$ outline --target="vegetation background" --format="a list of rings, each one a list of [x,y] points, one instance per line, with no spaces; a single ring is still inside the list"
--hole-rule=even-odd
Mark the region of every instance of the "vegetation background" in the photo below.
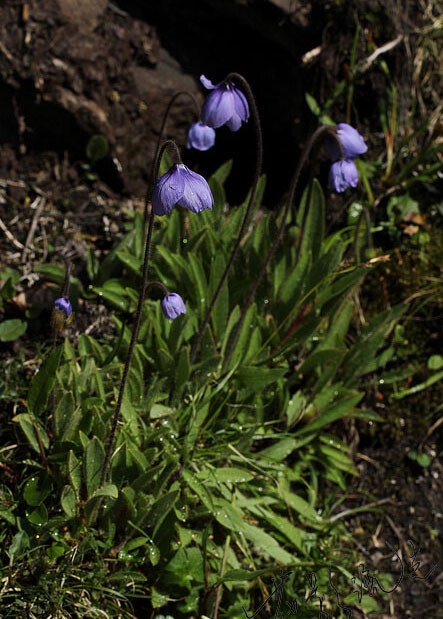
[[[443,358],[442,351],[441,55],[442,8],[430,1],[377,2],[178,1],[6,0],[0,5],[0,522],[0,617],[239,617],[260,607],[282,565],[292,568],[291,595],[304,597],[306,569],[317,573],[327,612],[339,617],[335,595],[328,587],[326,565],[335,565],[343,598],[351,591],[350,578],[361,561],[387,585],[394,582],[399,565],[389,568],[388,540],[408,558],[410,538],[421,548],[422,574],[442,558],[441,439]],[[144,196],[164,110],[172,93],[185,88],[203,102],[200,73],[217,82],[232,70],[246,76],[256,96],[264,132],[264,170],[253,224],[195,366],[189,365],[188,352],[207,300],[231,248],[252,180],[255,154],[251,122],[235,134],[219,129],[215,148],[206,153],[186,152],[185,162],[210,180],[216,203],[213,212],[193,219],[178,209],[155,229],[152,273],[186,298],[188,322],[165,323],[155,292],[146,304],[120,440],[101,518],[94,511],[101,500],[97,477],[127,347],[139,280]],[[248,318],[253,333],[242,336],[231,366],[221,368],[233,317],[273,238],[297,158],[317,125],[349,121],[364,137],[369,150],[359,163],[359,189],[337,196],[327,189],[328,161],[322,151],[304,171],[286,236]],[[347,599],[356,616],[437,617],[442,607],[440,568],[430,578],[400,587],[390,595]],[[75,316],[51,357],[51,308],[63,281],[65,260],[74,263],[71,293]],[[184,97],[172,110],[165,132],[183,146],[195,111]],[[370,215],[373,248],[368,253],[365,225],[357,225],[364,206]],[[55,428],[49,418],[52,385],[57,409]],[[318,179],[309,195],[301,191],[314,177]],[[318,616],[318,599],[304,616]],[[260,616],[276,612],[271,603]]]

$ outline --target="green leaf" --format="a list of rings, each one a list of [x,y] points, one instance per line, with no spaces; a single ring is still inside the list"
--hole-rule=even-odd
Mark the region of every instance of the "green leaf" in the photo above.
[[[62,429],[62,434],[60,438],[61,441],[69,441],[73,439],[77,432],[83,417],[83,412],[81,408],[77,407],[74,411],[70,417],[65,420],[66,425]]]
[[[257,366],[246,367],[248,366],[239,368],[234,374],[233,378],[237,379],[241,384],[249,387],[254,390],[260,390],[271,383],[275,383],[284,377],[287,372],[287,368],[269,368]]]
[[[72,391],[66,391],[62,396],[58,402],[55,412],[55,433],[57,437],[63,434],[65,428],[74,414],[75,405],[74,396]]]
[[[12,320],[7,320],[0,323],[0,341],[4,342],[9,341],[13,341],[17,339],[24,334],[27,328],[27,323],[24,322],[18,319],[10,319]]]
[[[248,570],[236,569],[228,571],[223,577],[217,577],[217,583],[221,583],[235,581],[239,582],[244,581],[248,581],[253,580],[261,576],[268,574],[272,571],[272,568],[265,568],[267,569],[255,570]]]
[[[105,496],[113,498],[118,498],[118,489],[116,485],[112,484],[108,484],[100,488],[99,488],[95,491],[91,497],[91,499],[94,498],[101,496]]]
[[[46,508],[44,504],[41,504],[33,510],[31,512],[27,513],[27,517],[28,521],[37,526],[42,526],[48,522],[48,513]]]
[[[269,556],[284,564],[288,564],[294,562],[294,557],[289,553],[283,549],[273,537],[261,529],[246,522],[242,517],[242,512],[236,507],[222,499],[218,499],[216,507],[215,516],[218,522],[224,527],[237,532],[241,531],[245,537],[254,543],[264,554]]]
[[[218,340],[222,339],[226,327],[229,311],[229,300],[228,277],[222,287],[218,298],[215,304],[212,314],[212,321],[215,334]],[[221,253],[217,253],[214,258],[211,264],[210,289],[211,298],[213,297],[220,281],[226,266],[226,261]]]
[[[12,421],[19,423],[31,446],[36,452],[40,454],[39,438],[44,448],[47,449],[49,445],[49,439],[47,433],[39,422],[30,415],[25,412],[14,417]]]
[[[190,488],[195,492],[207,509],[211,512],[214,510],[214,505],[212,497],[207,488],[203,486],[195,475],[185,469],[182,473],[183,478]]]
[[[26,483],[23,489],[23,497],[28,505],[33,506],[38,506],[42,504],[45,499],[50,493],[52,489],[52,486],[48,475],[43,475],[43,478],[35,477],[30,478]]]
[[[137,258],[123,249],[115,252],[115,254],[123,264],[131,269],[135,274],[140,275],[142,270],[143,261]]]
[[[58,345],[51,353],[41,367],[32,381],[28,394],[27,402],[28,410],[37,417],[43,413],[46,409],[49,396],[53,388],[57,370],[59,366],[62,353],[62,346]]]
[[[432,355],[428,360],[427,365],[428,369],[434,370],[438,370],[442,368],[443,366],[443,357],[440,355]]]
[[[213,479],[218,482],[229,483],[237,483],[250,481],[253,477],[249,471],[233,467],[225,467],[227,468],[205,469],[195,476],[199,479]]]
[[[315,178],[312,185],[309,207],[302,233],[302,238],[298,260],[303,262],[304,254],[310,254],[312,262],[314,265],[319,256],[324,233],[325,207],[325,202],[323,192],[320,183]]]
[[[68,518],[72,518],[76,516],[76,494],[71,486],[67,485],[63,488],[61,499],[61,505]]]
[[[222,186],[227,179],[231,171],[233,163],[233,162],[232,158],[219,167],[212,176],[211,178],[213,177],[217,179]]]
[[[191,369],[190,364],[190,356],[188,347],[184,346],[181,350],[178,360],[175,375],[175,386],[178,391],[182,386],[186,384],[189,378]],[[151,415],[152,417],[152,410]]]
[[[306,518],[315,521],[321,521],[321,518],[310,504],[302,498],[286,490],[282,489],[281,492],[283,498],[286,504]]]
[[[297,549],[307,555],[307,549],[305,545],[306,539],[309,535],[302,529],[296,527],[285,518],[269,510],[259,508],[259,510],[270,524],[284,535]]]
[[[390,309],[375,317],[362,331],[353,346],[344,359],[342,365],[345,370],[345,385],[351,386],[353,381],[358,377],[366,373],[368,367],[373,360],[378,349],[381,347],[388,332],[400,317],[406,310],[406,304],[401,304]]]
[[[105,452],[102,444],[98,438],[94,437],[88,444],[85,450],[84,459],[85,478],[88,498],[92,496],[99,486],[103,469],[105,458]]]
[[[260,453],[261,456],[265,456],[274,460],[279,461],[283,461],[296,449],[298,445],[298,441],[292,438],[285,438],[270,446],[263,449]]]
[[[429,466],[431,463],[432,459],[429,455],[425,453],[420,453],[422,454],[417,455],[416,460],[419,465],[425,468]]]
[[[152,506],[148,514],[141,517],[139,524],[146,520],[146,524],[154,527],[153,536],[154,538],[162,523],[171,509],[173,508],[180,494],[180,491],[173,491],[159,498]]]
[[[350,412],[363,397],[364,394],[359,393],[346,396],[325,410],[313,421],[309,422],[306,426],[295,432],[294,431],[294,436],[299,436],[307,433],[311,433],[319,430],[320,428],[346,416],[353,416]]]
[[[306,92],[305,95],[305,100],[310,110],[314,115],[318,117],[321,113],[321,109],[315,98],[313,96]]]
[[[0,508],[0,518],[2,518],[7,521],[7,522],[13,526],[16,526],[16,519],[14,515],[11,510],[4,508]]]
[[[98,134],[94,134],[89,140],[86,149],[86,153],[88,158],[94,163],[106,157],[109,151],[109,144],[105,136]]]
[[[68,473],[69,479],[74,490],[77,498],[81,497],[80,496],[81,484],[81,463],[72,450],[70,450],[68,457]]]
[[[28,534],[23,530],[22,530],[17,533],[14,536],[8,550],[9,555],[20,557],[29,546],[30,542]]]

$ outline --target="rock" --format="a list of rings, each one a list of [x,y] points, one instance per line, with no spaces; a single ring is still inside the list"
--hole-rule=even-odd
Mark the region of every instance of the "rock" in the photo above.
[[[99,19],[105,12],[107,5],[107,0],[57,0],[59,10],[62,17],[86,30],[94,30],[98,23]]]

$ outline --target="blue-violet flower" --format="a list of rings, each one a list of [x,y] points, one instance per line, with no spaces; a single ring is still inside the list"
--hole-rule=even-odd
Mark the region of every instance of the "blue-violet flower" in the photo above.
[[[217,128],[225,124],[233,131],[240,129],[242,122],[247,122],[249,115],[249,108],[247,100],[244,94],[233,83],[220,82],[214,86],[211,81],[201,74],[200,80],[204,87],[212,91],[207,97],[203,105],[201,112],[201,118],[203,122],[210,127]]]
[[[331,166],[329,174],[329,185],[338,193],[344,192],[349,186],[356,187],[358,183],[358,172],[354,162],[350,159],[342,160],[334,162]]]
[[[344,123],[341,123],[336,126],[336,134],[342,146],[345,159],[352,159],[359,156],[367,151],[367,146],[358,131],[348,124]],[[335,140],[331,136],[326,136],[325,141],[325,146],[327,153],[331,160],[335,161],[340,159],[340,152]]]
[[[72,306],[70,302],[66,298],[62,297],[57,299],[54,302],[54,309],[60,310],[63,311],[67,319],[72,313]]]
[[[181,297],[176,293],[171,293],[163,298],[161,302],[161,306],[164,314],[166,318],[170,319],[174,319],[181,314],[186,314],[186,308],[184,303]]]
[[[192,124],[189,130],[186,146],[188,148],[194,148],[201,151],[205,151],[211,148],[215,142],[215,130],[211,127],[209,127],[200,121],[199,122]]]
[[[173,165],[168,172],[161,177],[157,182],[154,188],[152,198],[152,206],[154,214],[159,215],[166,215],[170,213],[176,203],[179,205],[195,213],[199,213],[208,208],[212,210],[212,206],[214,201],[211,191],[207,182],[202,176],[190,170],[182,163],[178,163]]]

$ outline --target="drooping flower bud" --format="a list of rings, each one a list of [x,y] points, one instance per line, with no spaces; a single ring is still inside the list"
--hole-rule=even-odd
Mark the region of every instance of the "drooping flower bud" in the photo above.
[[[182,298],[176,293],[170,293],[162,299],[161,304],[162,309],[164,314],[166,318],[171,319],[175,319],[181,314],[186,314],[186,308]]]
[[[356,187],[358,183],[358,172],[354,162],[349,159],[334,162],[331,166],[329,174],[329,184],[336,192],[341,193],[345,191],[349,186]]]
[[[232,83],[220,82],[214,86],[211,81],[201,74],[200,80],[204,87],[212,91],[207,97],[203,105],[201,112],[201,118],[204,123],[214,129],[226,124],[231,131],[236,131],[240,129],[242,122],[246,122],[249,118],[249,108],[247,100],[243,92]]]
[[[337,125],[335,130],[342,147],[345,159],[352,159],[357,157],[367,151],[367,146],[363,138],[356,129],[346,123],[341,123]],[[340,159],[340,154],[338,146],[333,137],[326,136],[325,141],[325,148],[329,157],[333,161]]]
[[[215,142],[215,130],[200,121],[199,122],[192,124],[189,130],[186,146],[188,148],[193,148],[201,151],[205,151],[211,148]]]
[[[152,198],[152,206],[154,214],[159,215],[165,215],[170,213],[176,203],[177,204],[195,213],[199,213],[208,208],[212,210],[212,206],[214,202],[212,193],[206,180],[200,175],[192,171],[182,163],[178,163],[173,165],[168,172],[161,177],[157,182],[154,188]]]
[[[72,319],[72,306],[69,300],[64,297],[60,297],[54,301],[53,309],[51,317],[51,326],[58,331],[61,331],[65,327],[69,325]]]

